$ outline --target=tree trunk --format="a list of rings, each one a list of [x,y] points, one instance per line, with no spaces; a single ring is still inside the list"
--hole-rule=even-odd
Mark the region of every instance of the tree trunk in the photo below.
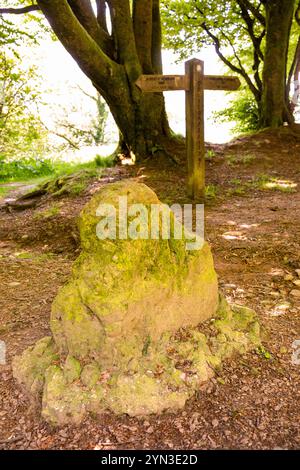
[[[155,149],[164,149],[164,145],[173,140],[169,127],[165,107],[163,93],[142,93],[135,83],[141,74],[149,74],[162,73],[161,56],[161,36],[160,7],[159,0],[132,0],[132,6],[130,0],[97,0],[98,11],[96,17],[90,0],[38,0],[38,4],[45,15],[58,38],[96,88],[106,101],[111,111],[128,148],[135,156],[137,161],[154,153]],[[109,8],[112,26],[112,33],[110,36],[106,23],[106,6]]]
[[[288,105],[286,97],[287,59],[291,26],[294,12],[295,0],[265,0],[266,15],[266,41],[264,65],[263,76],[263,91],[261,109],[261,127],[267,127],[276,128],[281,126],[286,122],[290,123],[293,122],[293,117]]]
[[[159,149],[163,150],[166,139],[172,140],[171,134],[166,115],[164,98],[162,93],[141,93],[134,83],[130,83],[127,76],[125,81],[120,86],[123,91],[122,102],[120,99],[119,90],[110,90],[109,95],[94,83],[106,100],[112,113],[116,123],[121,133],[128,150],[134,154],[137,161],[154,153]]]
[[[120,86],[122,90],[123,100],[126,96],[126,104],[120,102],[119,89],[111,87],[104,95],[127,147],[129,151],[133,153],[137,161],[154,153],[156,149],[164,149],[164,143],[167,139],[172,140],[165,107],[164,97],[162,93],[142,93],[135,83],[141,74],[162,74],[160,4],[159,0],[133,0],[132,20],[127,16],[127,22],[121,23],[119,9],[124,14],[124,6],[119,7],[118,1],[111,1],[111,6],[116,8],[112,14],[112,23],[119,38],[119,43],[123,42],[125,37],[129,40],[128,32],[132,29],[132,48],[123,52],[123,60],[125,68],[125,74],[120,79]]]

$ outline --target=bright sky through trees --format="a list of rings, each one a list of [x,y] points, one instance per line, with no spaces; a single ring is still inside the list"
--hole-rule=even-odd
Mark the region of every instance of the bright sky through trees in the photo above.
[[[86,113],[93,110],[93,103],[78,91],[78,86],[90,94],[94,94],[94,89],[89,80],[81,71],[75,62],[58,41],[54,42],[45,39],[34,49],[34,53],[27,51],[24,55],[24,60],[35,63],[44,79],[43,84],[46,92],[44,98],[46,105],[41,109],[42,117],[50,129],[54,120],[66,108],[78,107],[78,120],[84,122]],[[223,92],[206,92],[206,140],[217,143],[228,141],[232,136],[229,130],[234,126],[230,124],[214,124],[212,117],[212,112],[223,109],[232,95],[228,96]],[[185,98],[183,92],[165,93],[166,101],[172,129],[177,133],[185,134]],[[223,67],[218,61],[212,49],[207,49],[198,56],[205,61],[206,74],[221,74],[225,71]],[[175,64],[176,56],[168,51],[163,51],[164,74],[179,74],[184,73],[184,63]],[[111,117],[108,126],[108,135],[111,140],[117,140],[117,133]]]

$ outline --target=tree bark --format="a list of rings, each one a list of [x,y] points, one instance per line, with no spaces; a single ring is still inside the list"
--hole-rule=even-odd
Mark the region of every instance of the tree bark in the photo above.
[[[137,162],[150,155],[153,154],[154,150],[159,148],[163,151],[165,139],[171,139],[168,123],[166,115],[164,98],[161,93],[143,93],[138,90],[135,91],[135,97],[132,101],[131,89],[137,88],[133,82],[128,82],[128,77],[124,80],[120,80],[119,85],[127,99],[120,102],[112,90],[107,94],[103,89],[99,89],[99,91],[108,104],[117,125],[127,146],[128,150],[134,154]],[[98,84],[94,83],[95,86],[98,90]]]
[[[72,56],[86,75],[90,78],[95,87],[106,101],[113,115],[129,151],[135,155],[137,161],[154,153],[154,149],[163,149],[167,139],[172,140],[165,109],[163,93],[142,93],[135,83],[142,73],[162,73],[161,48],[161,36],[159,0],[134,0],[132,11],[129,0],[106,0],[111,15],[112,29],[111,36],[107,30],[104,15],[105,2],[97,1],[97,14],[93,12],[90,0],[37,0],[38,5],[48,20],[57,37]]]
[[[295,0],[265,0],[266,18],[266,40],[263,75],[263,91],[261,109],[261,127],[264,128],[268,127],[275,128],[282,126],[285,122],[292,123],[293,117],[288,105],[286,97],[287,61],[290,34],[295,4]]]

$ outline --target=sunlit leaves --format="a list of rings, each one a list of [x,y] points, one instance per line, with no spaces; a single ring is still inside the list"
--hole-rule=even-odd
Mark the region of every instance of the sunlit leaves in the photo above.
[[[5,46],[10,46],[13,51],[15,46],[26,43],[35,43],[46,34],[50,34],[50,29],[43,15],[39,12],[35,12],[22,15],[0,14],[0,46],[7,45]],[[26,5],[30,5],[32,3],[27,0],[0,0],[0,8],[19,8]]]
[[[30,149],[34,151],[35,147],[33,144],[37,141],[42,142],[42,137],[44,133],[38,117],[38,112],[37,108],[40,101],[36,71],[32,66],[24,70],[21,60],[7,56],[9,55],[1,50],[0,55],[0,160],[6,157],[12,156],[20,151],[25,152]]]
[[[214,36],[218,38],[221,47],[225,52],[226,56],[238,66],[235,54],[250,58],[253,54],[253,49],[245,23],[241,15],[241,11],[239,6],[235,0],[221,2],[217,0],[162,0],[162,16],[165,29],[165,46],[173,49],[180,54],[182,58],[189,56],[193,53],[199,52],[204,45],[215,45],[214,40],[207,34],[206,29],[210,30]],[[255,34],[260,35],[262,27],[252,16],[254,23],[254,28]],[[252,4],[257,7],[259,2],[252,0]],[[252,65],[250,62],[249,68],[250,70]]]

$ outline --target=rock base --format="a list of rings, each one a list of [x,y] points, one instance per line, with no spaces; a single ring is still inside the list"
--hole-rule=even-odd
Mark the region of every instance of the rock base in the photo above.
[[[105,369],[95,361],[85,364],[68,355],[64,363],[57,363],[58,354],[53,341],[50,337],[44,338],[13,361],[14,377],[21,383],[35,403],[42,399],[42,416],[53,425],[63,425],[69,423],[79,424],[87,414],[98,415],[108,409],[117,414],[125,414],[138,417],[166,411],[175,411],[183,408],[187,400],[198,390],[200,385],[213,376],[216,370],[220,369],[224,360],[236,354],[242,354],[261,345],[260,328],[254,311],[241,306],[230,306],[222,298],[215,318],[206,323],[209,334],[201,333],[201,327],[180,329],[174,334],[164,334],[158,342],[146,345],[141,355],[122,368]]]

